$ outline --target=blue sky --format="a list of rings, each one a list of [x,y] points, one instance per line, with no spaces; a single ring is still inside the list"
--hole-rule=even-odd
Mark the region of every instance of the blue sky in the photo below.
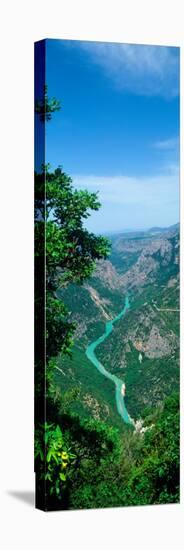
[[[127,229],[139,229],[155,226],[167,226],[179,221],[179,49],[173,47],[149,46],[56,40],[47,40],[46,69],[46,79],[49,95],[61,100],[62,108],[47,125],[46,150],[46,159],[53,169],[59,165],[72,177],[74,186],[99,192],[102,207],[99,212],[93,213],[87,223],[90,230],[97,232],[121,231]]]

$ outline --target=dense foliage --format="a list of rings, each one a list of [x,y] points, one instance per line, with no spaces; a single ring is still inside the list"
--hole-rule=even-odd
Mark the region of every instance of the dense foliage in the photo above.
[[[67,448],[65,442],[64,444],[62,433],[60,427],[53,424],[48,425],[47,422],[43,425],[39,426],[35,433],[35,459],[39,468],[40,479],[46,481],[46,491],[50,495],[52,495],[60,499],[63,487],[63,485],[65,490],[66,474],[67,468],[69,464],[75,457],[70,451],[70,448]]]
[[[99,422],[95,427],[95,447],[90,443],[87,455],[84,453],[76,470],[72,483],[69,500],[70,507],[77,508],[88,508],[112,506],[135,505],[178,502],[179,498],[179,410],[177,394],[165,401],[163,409],[144,418],[148,428],[144,435],[127,430],[121,437],[116,429],[109,429]],[[78,446],[78,442],[73,442],[74,448]],[[88,429],[90,432],[91,426],[89,421]],[[99,435],[103,434],[100,441],[99,446]]]
[[[146,429],[145,433],[135,432],[130,428],[125,428],[123,433],[101,421],[85,420],[76,415],[66,414],[56,414],[55,421],[62,426],[62,435],[65,446],[59,450],[59,458],[55,465],[54,458],[48,471],[51,475],[48,485],[52,492],[49,499],[48,509],[58,508],[67,509],[99,508],[135,505],[142,505],[179,502],[179,405],[177,393],[173,395],[167,399],[161,409],[145,411],[144,425]],[[67,477],[60,479],[63,472],[61,454],[63,449],[67,449]],[[69,460],[69,453],[68,449],[72,449],[72,455]],[[52,445],[52,437],[48,452]]]

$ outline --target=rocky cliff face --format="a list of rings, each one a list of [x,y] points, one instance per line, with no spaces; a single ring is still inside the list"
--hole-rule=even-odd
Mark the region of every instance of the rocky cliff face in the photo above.
[[[119,254],[119,264],[117,265],[120,274],[119,281],[122,287],[129,290],[132,289],[137,290],[140,294],[145,285],[156,282],[158,276],[160,280],[160,272],[165,267],[169,267],[168,274],[168,280],[172,273],[174,266],[178,264],[179,231],[169,231],[158,236],[147,237],[143,239],[141,238],[128,240],[120,237],[113,243],[112,260],[114,252],[116,253],[116,265],[117,263],[117,257]],[[121,274],[121,269],[125,266],[130,254],[135,258],[135,262],[126,270],[124,274]],[[174,271],[177,273],[177,269]]]
[[[165,396],[178,387],[179,379],[179,235],[178,230],[174,229],[157,236],[140,239],[132,239],[130,245],[127,239],[121,238],[114,242],[114,249],[119,251],[119,262],[118,266],[116,253],[116,267],[119,273],[119,288],[124,292],[129,292],[131,304],[131,308],[124,319],[117,323],[112,334],[98,349],[97,355],[101,362],[106,362],[106,367],[126,381],[126,396],[128,409],[135,418],[147,406],[161,403]],[[135,261],[125,273],[121,274],[122,263],[126,261],[126,254],[130,254],[130,248],[132,254],[139,253]],[[138,360],[141,351],[141,361]]]

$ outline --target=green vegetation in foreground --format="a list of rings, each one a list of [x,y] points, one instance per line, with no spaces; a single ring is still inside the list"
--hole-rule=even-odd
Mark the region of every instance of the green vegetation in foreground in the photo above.
[[[145,410],[144,419],[144,426],[149,429],[143,434],[134,432],[127,428],[123,434],[117,429],[94,419],[86,420],[70,414],[55,416],[55,422],[62,427],[62,440],[60,444],[61,449],[72,449],[74,459],[67,458],[67,478],[63,485],[63,490],[58,499],[54,496],[49,499],[49,509],[77,509],[115,507],[122,506],[173,503],[179,502],[179,408],[178,395],[174,394],[165,401],[161,408]],[[54,459],[51,458],[51,473],[53,473]],[[48,489],[54,485],[48,479],[47,484]]]

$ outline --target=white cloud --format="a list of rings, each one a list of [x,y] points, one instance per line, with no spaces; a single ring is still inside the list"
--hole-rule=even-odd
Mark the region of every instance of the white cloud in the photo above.
[[[124,175],[113,176],[77,175],[72,175],[73,185],[79,189],[87,189],[92,192],[99,192],[99,199],[101,203],[101,209],[97,212],[92,212],[86,224],[87,228],[94,232],[102,232],[121,231],[125,229],[138,229],[155,226],[168,226],[176,223],[179,219],[179,170],[178,165],[169,165],[159,174],[155,176],[141,177],[132,177]]]
[[[162,175],[143,177],[132,177],[121,175],[112,177],[110,176],[77,175],[73,175],[73,183],[75,187],[83,189],[88,189],[93,192],[99,192],[99,197],[102,203],[126,206],[136,205],[141,207],[146,207],[151,208],[158,205],[160,209],[161,204],[174,201],[174,202],[178,201],[179,189],[179,176],[177,167],[173,166],[169,166],[167,170]]]
[[[111,78],[118,89],[132,92],[138,94],[151,96],[158,95],[168,98],[178,95],[179,91],[179,52],[178,48],[161,46],[139,45],[133,45],[109,43],[88,43],[81,43],[81,47],[89,53],[93,61],[102,67],[107,76]]]
[[[179,151],[179,138],[177,137],[173,137],[167,139],[158,141],[154,143],[154,148],[165,151],[171,150],[169,151]]]

